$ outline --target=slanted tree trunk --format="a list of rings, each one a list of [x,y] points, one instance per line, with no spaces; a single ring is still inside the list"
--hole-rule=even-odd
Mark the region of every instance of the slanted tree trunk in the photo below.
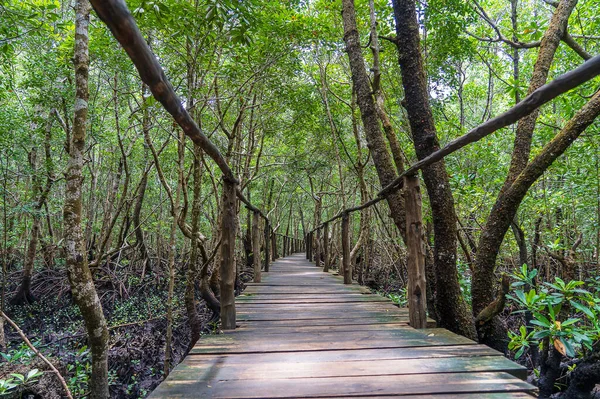
[[[457,221],[455,213],[454,202],[444,161],[443,160],[423,169],[423,179],[426,186],[432,212],[434,231],[434,264],[436,280],[436,310],[438,314],[440,326],[470,338],[476,338],[473,322],[460,288],[456,263],[457,257]],[[393,0],[397,36],[396,43],[398,48],[405,98],[403,104],[407,112],[417,156],[420,161],[440,148],[432,113],[429,103],[427,85],[420,46],[419,26],[417,20],[414,0]]]
[[[375,97],[375,107],[382,124],[383,129],[390,148],[395,165],[398,173],[404,172],[404,161],[401,147],[385,108],[384,103],[384,96],[381,87],[380,50],[379,39],[377,31],[377,24],[374,0],[369,0],[370,18],[370,47],[373,57],[373,63],[372,70],[373,74],[372,83],[373,93]]]
[[[355,90],[368,145],[381,185],[386,186],[392,182],[397,176],[395,168],[386,145],[380,125],[369,77],[365,69],[365,62],[362,54],[359,33],[357,29],[355,8],[353,0],[342,0],[342,16],[344,28],[344,40],[349,59],[354,90]],[[399,192],[394,192],[387,195],[386,199],[390,209],[392,219],[399,230],[402,237],[405,238],[405,214],[403,198]]]
[[[511,187],[527,166],[531,150],[532,137],[539,113],[539,108],[527,116],[518,121],[509,172],[502,189],[488,217],[479,239],[478,250],[474,263],[474,272],[472,282],[472,300],[473,314],[477,315],[487,306],[494,301],[496,279],[494,275],[496,263],[496,259],[505,235],[511,224],[522,198],[522,197],[507,210],[506,203],[514,200],[505,196],[506,192],[512,190]],[[542,39],[538,55],[529,85],[528,94],[545,84],[555,53],[566,30],[568,19],[578,0],[561,0]],[[488,323],[477,326],[480,341],[501,350],[505,350],[506,344],[505,329],[495,316]],[[506,218],[508,214],[512,215],[508,222]]]
[[[67,272],[74,301],[79,308],[84,320],[89,341],[92,358],[92,371],[89,383],[89,398],[94,399],[109,399],[108,380],[108,331],[101,304],[97,294],[87,260],[84,239],[81,226],[82,206],[83,169],[88,105],[88,80],[89,70],[88,37],[89,16],[91,8],[88,0],[76,0],[75,44],[74,59],[76,83],[75,113],[69,157],[66,173],[66,188],[64,208],[64,247]]]

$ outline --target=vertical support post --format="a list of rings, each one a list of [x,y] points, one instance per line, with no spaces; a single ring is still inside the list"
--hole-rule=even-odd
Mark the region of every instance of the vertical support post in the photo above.
[[[324,225],[323,240],[323,245],[324,263],[324,267],[323,271],[328,273],[330,265],[329,252],[329,223],[325,223]]]
[[[271,244],[270,240],[270,236],[269,232],[270,228],[269,220],[265,219],[264,241],[265,255],[265,272],[269,272],[270,256],[270,248]]]
[[[406,230],[408,258],[407,260],[408,280],[408,300],[410,325],[414,328],[426,328],[427,324],[426,307],[426,285],[425,262],[425,252],[424,235],[422,217],[422,201],[418,175],[404,176],[404,191],[406,215]]]
[[[316,248],[315,253],[315,263],[317,267],[320,267],[321,253],[322,248],[321,247],[321,228],[316,229],[316,237],[315,244]]]
[[[289,255],[288,250],[288,242],[287,236],[283,236],[283,257],[285,257]]]
[[[220,269],[221,279],[220,283],[221,323],[223,330],[233,330],[236,326],[235,289],[236,274],[235,255],[236,210],[236,183],[224,177],[223,182],[222,207],[221,234],[221,249],[220,247],[221,260]]]
[[[306,259],[309,260],[310,260],[310,249],[309,245],[310,237],[310,233],[306,233],[308,234],[305,234],[305,249]]]
[[[273,246],[273,261],[274,261],[279,258],[277,243],[277,237],[275,232],[273,230],[271,233],[272,244]]]
[[[349,226],[349,215],[346,211],[342,215],[342,242],[343,270],[344,284],[352,284],[352,272],[350,258],[350,249]]]
[[[260,242],[259,215],[257,211],[253,211],[252,228],[252,249],[253,253],[254,283],[261,283],[261,265]]]

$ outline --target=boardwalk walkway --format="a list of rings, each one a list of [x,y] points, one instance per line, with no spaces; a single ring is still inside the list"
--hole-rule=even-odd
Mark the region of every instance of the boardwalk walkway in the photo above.
[[[527,370],[503,357],[500,353],[442,329],[415,330],[408,326],[408,312],[393,305],[389,300],[356,285],[344,286],[340,277],[325,273],[306,260],[303,254],[296,254],[272,263],[270,273],[263,274],[263,283],[250,285],[237,300],[239,329],[220,335],[202,337],[191,353],[151,395],[151,399],[182,398],[267,398],[398,397],[419,399],[476,398],[531,398],[535,388],[524,382]]]

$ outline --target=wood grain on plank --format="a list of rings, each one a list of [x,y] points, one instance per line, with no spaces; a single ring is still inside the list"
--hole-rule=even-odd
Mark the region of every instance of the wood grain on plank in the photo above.
[[[387,299],[356,285],[343,285],[341,277],[322,272],[298,254],[273,263],[269,273],[264,273],[262,284],[251,284],[236,301],[238,316],[237,329],[223,334],[203,336],[187,357],[151,395],[150,399],[199,398],[364,398],[373,397],[384,398],[401,397],[405,399],[498,399],[502,398],[527,399],[536,388],[524,382],[527,370],[503,357],[499,352],[442,329],[434,328],[415,330],[408,326],[408,311],[394,305]]]

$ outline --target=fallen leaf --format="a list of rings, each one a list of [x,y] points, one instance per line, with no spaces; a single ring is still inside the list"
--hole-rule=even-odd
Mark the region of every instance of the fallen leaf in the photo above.
[[[556,350],[564,356],[566,356],[566,348],[564,344],[557,338],[555,338],[553,343]]]

